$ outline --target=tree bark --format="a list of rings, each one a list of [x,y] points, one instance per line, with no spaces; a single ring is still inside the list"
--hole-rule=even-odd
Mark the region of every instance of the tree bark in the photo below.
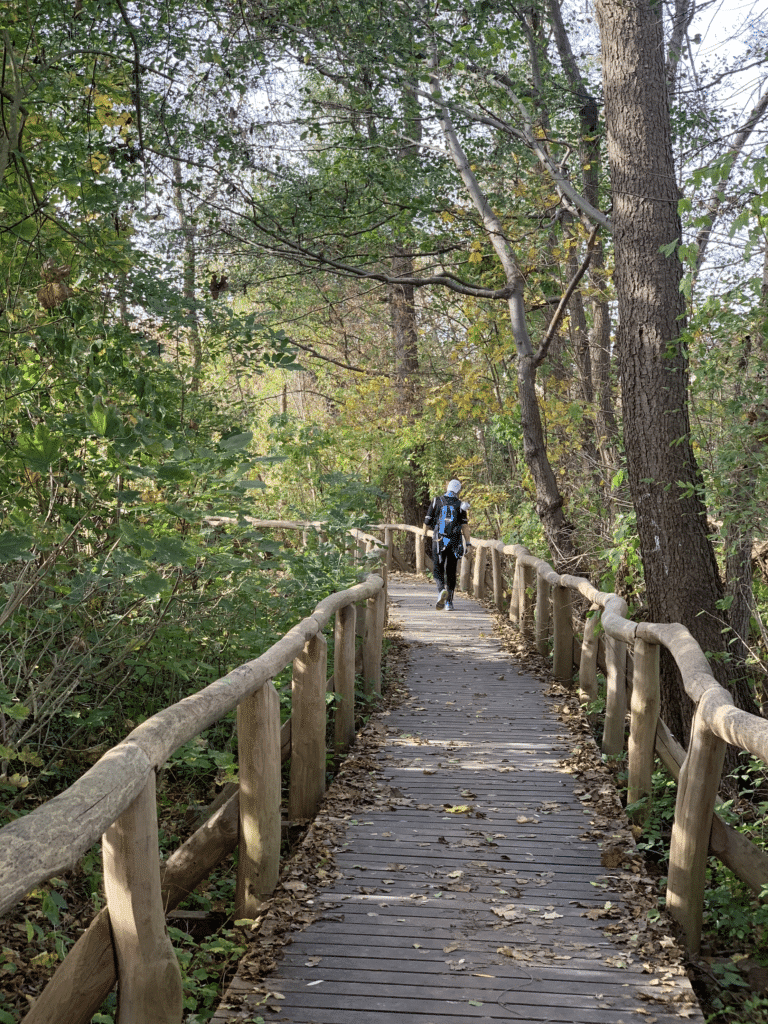
[[[629,484],[635,509],[651,620],[662,622],[679,622],[688,627],[705,652],[714,653],[713,670],[725,686],[730,681],[722,630],[722,586],[707,525],[702,480],[691,445],[688,406],[688,360],[684,337],[685,304],[680,289],[682,267],[676,252],[666,255],[660,250],[682,237],[677,207],[679,196],[673,165],[661,7],[650,0],[598,0],[596,7],[602,43],[607,136],[614,209],[615,281],[619,305],[618,343]],[[668,659],[662,672],[662,713],[674,733],[687,743],[693,709]]]

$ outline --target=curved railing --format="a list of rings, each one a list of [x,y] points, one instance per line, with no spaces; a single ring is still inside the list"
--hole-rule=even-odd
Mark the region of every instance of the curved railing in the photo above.
[[[547,657],[551,651],[554,678],[570,686],[578,666],[580,698],[585,705],[597,699],[598,621],[605,631],[606,702],[602,749],[607,756],[623,753],[629,711],[628,762],[628,805],[651,800],[655,752],[679,784],[671,839],[666,905],[683,930],[687,947],[694,952],[700,948],[707,856],[715,855],[758,894],[768,885],[768,854],[714,814],[720,784],[727,743],[768,763],[768,720],[737,709],[731,696],[714,677],[703,651],[687,629],[680,624],[637,623],[627,618],[627,605],[619,595],[599,591],[585,578],[558,574],[550,565],[520,545],[473,538],[469,556],[462,559],[460,587],[479,597],[485,597],[488,557],[494,602]],[[659,654],[662,646],[670,652],[681,674],[685,689],[696,707],[688,751],[677,742],[660,716]],[[377,528],[384,533],[388,566],[396,559],[393,541],[395,531],[405,531],[415,536],[415,564],[418,572],[425,570],[425,540],[430,531],[402,524],[386,524]],[[577,593],[598,613],[587,617],[581,643],[575,643],[572,603]],[[503,558],[514,560],[511,593],[504,595]]]
[[[326,692],[334,690],[334,742],[337,752],[347,750],[354,738],[355,636],[362,635],[362,673],[367,692],[381,692],[381,654],[386,605],[386,569],[371,575],[364,582],[324,599],[265,653],[143,722],[64,792],[0,830],[0,913],[6,912],[41,882],[71,868],[101,836],[106,906],[72,948],[24,1020],[25,1024],[86,1024],[119,980],[119,1024],[182,1021],[181,974],[166,928],[165,918],[235,847],[239,846],[235,915],[240,918],[255,917],[261,899],[272,892],[278,880],[281,833],[281,762],[291,756],[288,811],[291,821],[313,818],[324,794],[326,773]],[[236,708],[240,789],[160,867],[155,779],[158,770],[173,752]],[[292,717],[281,726],[278,694],[271,680],[292,663]],[[322,632],[334,620],[334,673],[327,679],[327,642]],[[322,524],[273,521],[261,525],[284,529],[321,530]],[[355,530],[355,542],[365,550],[380,546],[376,538]]]

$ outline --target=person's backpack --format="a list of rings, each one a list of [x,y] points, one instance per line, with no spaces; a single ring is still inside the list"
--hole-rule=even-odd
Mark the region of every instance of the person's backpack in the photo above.
[[[456,495],[445,495],[440,498],[440,507],[434,529],[435,538],[444,546],[455,545],[461,538],[460,503]]]

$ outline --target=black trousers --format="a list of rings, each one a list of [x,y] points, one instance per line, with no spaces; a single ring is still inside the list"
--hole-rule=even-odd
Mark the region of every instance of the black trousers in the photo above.
[[[455,590],[458,560],[450,546],[437,550],[437,545],[433,543],[433,571],[434,579],[439,589],[447,589],[451,598]]]

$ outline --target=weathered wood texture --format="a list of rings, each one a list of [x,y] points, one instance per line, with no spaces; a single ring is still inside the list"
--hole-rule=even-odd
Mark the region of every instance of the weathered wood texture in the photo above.
[[[570,685],[573,674],[573,645],[572,598],[571,593],[567,587],[559,585],[553,588],[554,661],[553,666],[553,674],[557,680]]]
[[[104,885],[120,980],[117,1024],[180,1024],[182,1015],[182,985],[179,965],[165,927],[165,914],[161,895],[155,779],[154,771],[141,792],[104,834],[103,845]]]
[[[698,952],[701,934],[707,857],[709,846],[712,818],[725,756],[725,742],[717,737],[707,726],[703,705],[706,700],[705,696],[697,708],[694,720],[690,747],[681,771],[671,840],[667,892],[667,907],[684,930],[688,947],[694,952]]]
[[[292,746],[288,811],[291,820],[305,820],[313,817],[319,807],[325,788],[325,758],[327,642],[319,633],[308,641],[301,655],[294,660],[292,692]]]
[[[281,783],[280,700],[274,685],[270,682],[255,694],[247,698],[238,706],[237,715],[240,809],[239,850],[235,901],[235,918],[255,918],[262,900],[273,892],[279,878],[281,834]]]
[[[655,741],[660,705],[660,646],[637,639],[635,643],[633,679],[630,722],[628,787],[627,800],[629,807],[644,799],[646,805],[634,815],[636,821],[644,821],[650,812]]]
[[[343,753],[348,749],[354,738],[354,705],[356,612],[354,604],[337,611],[334,632],[334,690],[337,700],[334,712],[334,740],[336,753]]]
[[[475,602],[459,597],[455,612],[435,611],[428,584],[397,581],[389,589],[410,650],[406,681],[411,698],[385,718],[386,743],[377,758],[385,786],[373,806],[349,808],[346,834],[333,853],[339,876],[332,885],[306,896],[319,918],[293,937],[276,970],[262,981],[238,977],[230,990],[239,1005],[219,1008],[214,1024],[261,1014],[291,1024],[469,1024],[484,1020],[574,1024],[618,1024],[651,1009],[657,1024],[678,1024],[681,1009],[694,1023],[703,1019],[682,968],[672,976],[664,997],[649,1006],[648,999],[663,985],[663,964],[656,973],[603,929],[612,918],[594,920],[608,901],[619,907],[623,896],[612,888],[622,870],[602,867],[600,844],[591,832],[594,813],[579,798],[577,781],[560,766],[571,742],[545,694],[545,684],[523,673],[494,639],[489,615]],[[264,990],[284,996],[265,1000],[275,1013],[263,1006]],[[331,803],[328,811],[337,822],[339,809]]]

